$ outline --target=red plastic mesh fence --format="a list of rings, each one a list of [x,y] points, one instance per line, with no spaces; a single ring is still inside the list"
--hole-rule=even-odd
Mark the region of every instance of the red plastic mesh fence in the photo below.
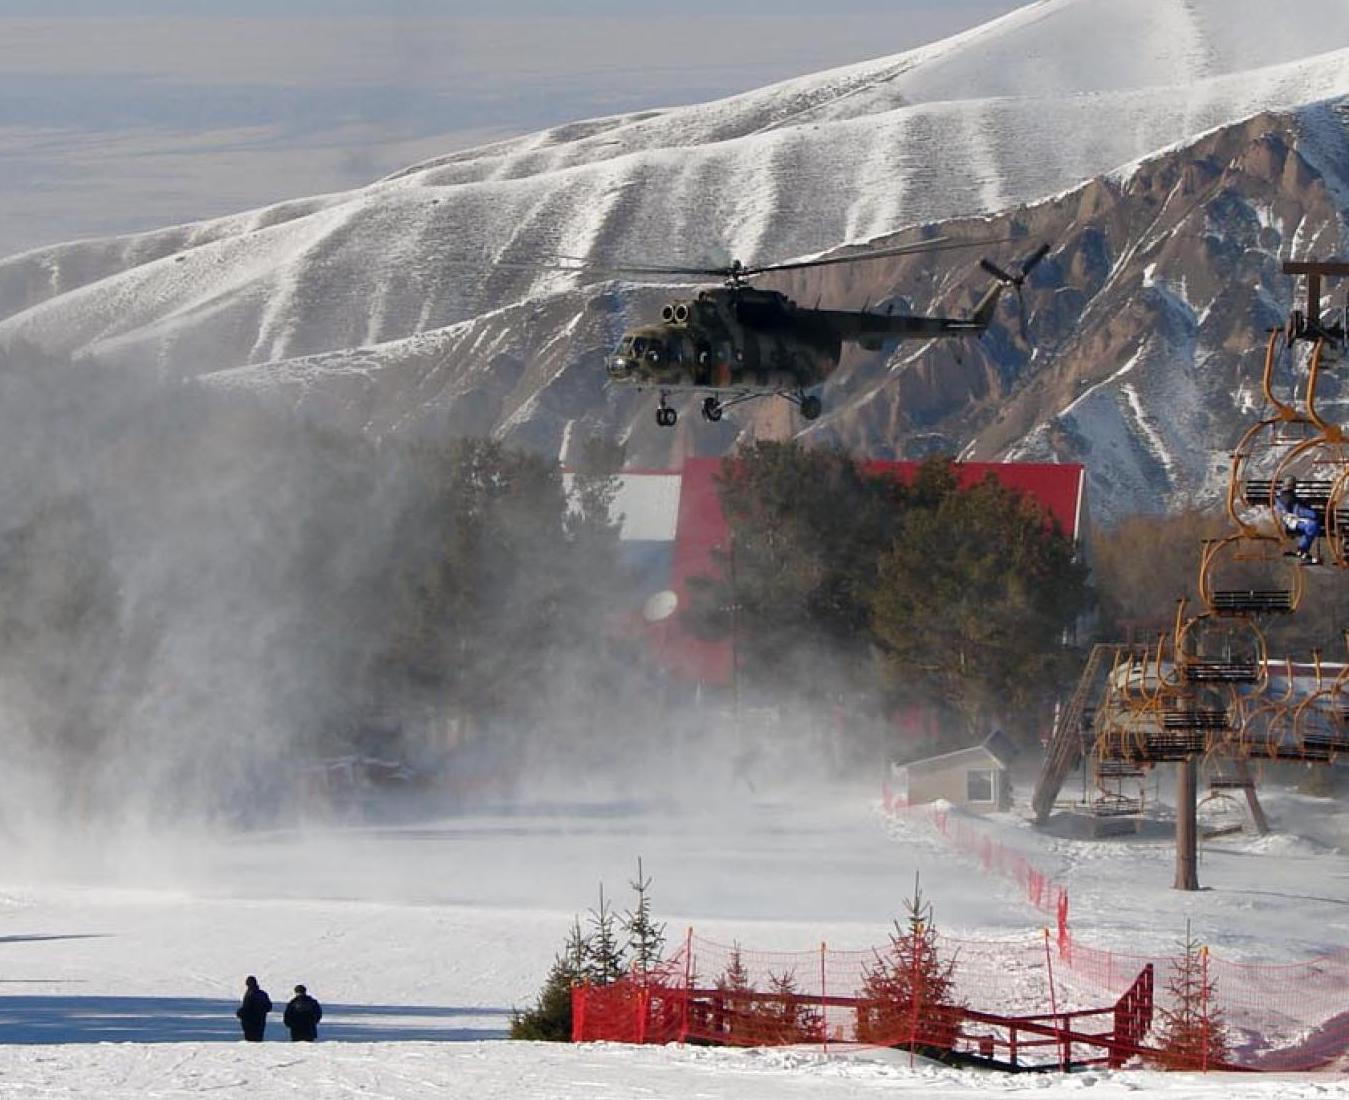
[[[605,987],[581,986],[573,994],[574,1039],[638,1042],[685,1041],[738,1046],[815,1045],[858,1045],[904,1047],[925,1052],[957,1050],[1016,1065],[1106,1063],[1121,1066],[1134,1052],[1151,1019],[1150,979],[1147,997],[1122,1020],[1119,999],[1094,988],[1062,983],[1056,974],[1057,952],[1046,934],[998,941],[964,940],[934,934],[918,943],[899,940],[871,950],[758,951],[690,935],[659,975],[624,980]],[[1118,1049],[1091,1039],[1118,1037]]]
[[[919,810],[947,842],[978,859],[982,867],[1019,883],[1032,906],[1055,917],[1057,931],[1008,940],[963,940],[933,933],[919,945],[914,938],[865,950],[760,951],[689,936],[658,972],[605,987],[578,987],[573,994],[573,1038],[633,1042],[691,1041],[730,1045],[855,1044],[958,1051],[1013,1065],[1102,1063],[1117,1066],[1141,1061],[1180,1068],[1349,1071],[1349,950],[1287,965],[1243,964],[1209,954],[1143,957],[1095,949],[1074,940],[1068,926],[1068,893],[1022,855],[1002,845],[962,816],[926,806]]]
[[[985,871],[998,874],[1021,886],[1028,904],[1054,919],[1060,944],[1066,944],[1069,934],[1068,924],[1069,898],[1067,889],[1033,864],[1025,855],[1003,845],[967,819],[944,808],[931,805],[911,806],[894,796],[887,787],[883,789],[882,806],[886,814],[924,820],[953,848],[977,858]]]
[[[1181,1003],[1169,989],[1187,959],[1131,956],[1072,945],[1071,967],[1047,933],[1022,938],[984,941],[935,936],[935,955],[942,968],[950,964],[951,988],[934,997],[925,961],[905,945],[889,944],[869,950],[759,951],[691,936],[659,973],[602,987],[582,986],[573,991],[573,1039],[652,1043],[683,1041],[740,1046],[863,1045],[960,1052],[1014,1065],[1150,1064],[1199,1069],[1235,1068],[1270,1071],[1349,1070],[1349,952],[1283,967],[1234,963],[1202,953],[1188,961],[1204,971],[1190,1004]],[[1189,1022],[1190,1045],[1177,1038],[1175,1021]]]
[[[1204,962],[1207,983],[1213,987],[1203,1006],[1204,1016],[1221,1026],[1230,1061],[1246,1067],[1275,1070],[1349,1070],[1349,949],[1295,964],[1255,964],[1232,962],[1206,952]],[[997,873],[1021,885],[1030,905],[1055,916],[1057,956],[1063,985],[1121,995],[1145,965],[1153,964],[1158,988],[1158,1003],[1164,1012],[1175,1012],[1166,994],[1181,960],[1168,956],[1139,956],[1093,948],[1074,939],[1068,921],[1068,891],[1022,855],[994,839],[971,819],[938,806],[908,806],[885,789],[882,802],[886,813],[924,820],[954,848],[979,860],[984,870]]]
[[[1341,951],[1310,960],[1285,964],[1252,964],[1226,960],[1207,951],[1202,952],[1198,1004],[1213,1031],[1222,1035],[1229,1061],[1245,1068],[1276,1071],[1349,1070],[1349,951]],[[1120,990],[1141,965],[1153,964],[1157,973],[1159,1005],[1171,1012],[1180,1008],[1166,987],[1183,983],[1184,957],[1144,957],[1096,949],[1071,940],[1065,954],[1063,973],[1082,986],[1108,993]]]
[[[947,1045],[964,1005],[1013,1015],[1031,1005],[1047,1013],[1056,998],[1049,995],[1053,951],[1047,953],[1043,937],[994,941],[961,940],[937,934],[931,958],[911,944],[891,943],[867,950],[834,950],[823,946],[811,952],[765,952],[689,937],[692,961],[689,986],[711,1011],[690,1019],[689,1037],[740,1045],[762,1045],[798,1042],[862,1043],[883,1046],[911,1043]],[[932,978],[949,970],[951,981],[944,997],[933,992],[940,983]],[[1060,1010],[1089,1007],[1079,996],[1059,1004]],[[1085,993],[1099,1001],[1103,993],[1093,989]],[[891,990],[895,1004],[883,1003]]]

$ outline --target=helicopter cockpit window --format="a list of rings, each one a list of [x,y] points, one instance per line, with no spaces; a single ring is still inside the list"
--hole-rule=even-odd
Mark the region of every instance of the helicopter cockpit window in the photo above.
[[[661,361],[664,357],[664,349],[660,340],[649,339],[641,341],[645,346],[643,351],[637,353],[649,362],[656,363]]]

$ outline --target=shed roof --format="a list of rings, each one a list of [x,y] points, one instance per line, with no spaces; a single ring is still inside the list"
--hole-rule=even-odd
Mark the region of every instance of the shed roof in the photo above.
[[[962,758],[966,758],[972,763],[982,758],[993,762],[1004,769],[1010,766],[1011,759],[1014,754],[1011,742],[1001,731],[995,731],[980,744],[959,749],[911,762],[903,766],[911,770],[923,771],[938,770],[960,763]]]

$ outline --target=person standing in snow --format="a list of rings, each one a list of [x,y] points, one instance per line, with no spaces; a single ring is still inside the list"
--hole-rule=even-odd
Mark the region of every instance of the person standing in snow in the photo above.
[[[272,1010],[273,1005],[266,991],[260,988],[256,977],[251,975],[246,978],[246,989],[241,1003],[236,1011],[236,1015],[240,1021],[245,1041],[256,1042],[263,1041],[267,1015]]]
[[[322,1008],[319,1002],[308,994],[305,986],[301,984],[294,988],[295,995],[286,1006],[283,1017],[284,1024],[290,1031],[292,1041],[297,1042],[304,1041],[309,1042],[316,1041],[318,1024],[322,1017]]]

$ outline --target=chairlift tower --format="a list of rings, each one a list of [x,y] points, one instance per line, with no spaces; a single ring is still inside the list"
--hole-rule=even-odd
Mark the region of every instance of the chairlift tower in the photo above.
[[[1328,764],[1349,755],[1349,632],[1345,633],[1346,664],[1329,667],[1315,655],[1311,663],[1269,657],[1263,627],[1270,619],[1294,614],[1303,600],[1308,564],[1296,558],[1293,532],[1284,528],[1275,505],[1281,482],[1295,479],[1299,501],[1317,515],[1326,547],[1322,567],[1349,573],[1349,426],[1330,421],[1317,405],[1317,390],[1325,372],[1341,362],[1349,339],[1349,304],[1328,313],[1322,309],[1322,279],[1349,279],[1349,261],[1285,262],[1283,273],[1306,280],[1300,306],[1268,338],[1262,383],[1268,411],[1244,435],[1233,453],[1227,507],[1235,532],[1204,542],[1199,569],[1199,604],[1189,612],[1180,600],[1171,635],[1161,634],[1155,651],[1123,646],[1096,646],[1067,719],[1058,725],[1034,799],[1038,821],[1046,821],[1064,777],[1077,759],[1093,757],[1097,778],[1138,776],[1143,768],[1166,762],[1177,764],[1175,889],[1198,890],[1198,772],[1206,762],[1213,768],[1210,792],[1243,789],[1255,828],[1267,830],[1248,762],[1262,760]],[[1276,393],[1276,368],[1293,381],[1291,395]],[[1104,655],[1113,650],[1114,662],[1100,689],[1096,685]],[[1100,690],[1088,730],[1086,694]]]

